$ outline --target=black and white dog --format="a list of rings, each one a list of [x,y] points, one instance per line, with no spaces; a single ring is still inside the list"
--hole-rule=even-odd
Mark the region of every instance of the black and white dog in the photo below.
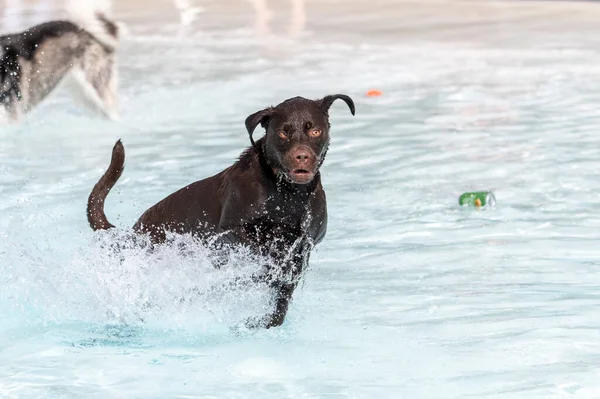
[[[17,121],[37,105],[60,84],[67,86],[72,92],[78,102],[110,119],[118,119],[116,51],[119,43],[120,25],[108,18],[109,2],[102,3],[96,0],[67,0],[66,4],[70,17],[70,21],[63,20],[47,22],[30,28],[23,32],[0,36],[0,125]]]

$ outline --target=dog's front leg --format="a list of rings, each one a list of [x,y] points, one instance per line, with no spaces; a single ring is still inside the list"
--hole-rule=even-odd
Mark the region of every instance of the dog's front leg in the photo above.
[[[246,326],[251,329],[262,328],[268,329],[274,327],[279,327],[284,323],[285,319],[293,293],[297,285],[296,283],[291,283],[289,284],[273,284],[275,300],[274,299],[275,305],[273,313],[264,316],[259,318],[254,318],[250,319],[246,322]]]
[[[290,284],[283,284],[275,287],[275,307],[274,311],[271,315],[265,316],[268,320],[265,326],[266,328],[277,327],[282,325],[286,317],[290,301],[291,301],[293,293],[297,285],[295,282]]]
[[[274,292],[274,308],[273,312],[258,319],[253,319],[246,323],[249,328],[269,328],[281,326],[284,323],[292,297],[304,270],[307,268],[310,255],[309,248],[303,244],[291,258],[287,260],[287,267],[283,268],[284,275],[279,275],[270,285]]]

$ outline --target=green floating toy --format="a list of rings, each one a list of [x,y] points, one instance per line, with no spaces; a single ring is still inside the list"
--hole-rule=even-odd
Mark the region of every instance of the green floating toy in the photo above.
[[[459,205],[462,206],[478,207],[491,206],[495,206],[496,200],[494,194],[490,191],[483,191],[479,192],[469,192],[462,194],[459,198]]]

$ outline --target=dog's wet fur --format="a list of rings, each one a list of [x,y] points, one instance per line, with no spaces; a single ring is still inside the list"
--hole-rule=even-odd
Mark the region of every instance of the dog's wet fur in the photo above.
[[[320,168],[325,158],[330,142],[329,108],[335,100],[340,99],[346,103],[354,116],[355,107],[351,98],[340,93],[317,100],[296,97],[248,116],[245,123],[252,144],[232,166],[213,176],[193,183],[168,196],[147,210],[134,225],[134,232],[149,235],[154,244],[164,243],[168,233],[191,234],[206,242],[216,242],[220,245],[243,245],[252,249],[255,253],[272,259],[262,279],[274,289],[275,303],[273,312],[257,320],[248,321],[248,326],[269,328],[281,325],[284,321],[292,295],[308,265],[310,253],[314,246],[323,240],[327,229],[327,210],[325,193],[321,181]],[[121,175],[124,167],[125,155],[123,144],[119,141],[114,145],[110,166],[93,189],[88,200],[87,214],[89,223],[94,230],[113,229],[104,212],[104,200]],[[255,142],[252,137],[258,124],[265,128],[266,134]]]
[[[61,82],[69,87],[78,102],[109,119],[118,119],[117,100],[117,85],[116,50],[119,40],[119,26],[100,11],[86,19],[92,22],[89,26],[65,20],[47,22],[30,28],[23,32],[0,36],[0,124],[15,123],[47,97]]]

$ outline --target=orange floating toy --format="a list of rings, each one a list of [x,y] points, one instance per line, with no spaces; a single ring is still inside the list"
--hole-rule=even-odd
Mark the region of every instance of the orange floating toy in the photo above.
[[[382,96],[382,91],[376,89],[372,89],[372,90],[367,91],[366,95],[369,97],[373,97]]]

